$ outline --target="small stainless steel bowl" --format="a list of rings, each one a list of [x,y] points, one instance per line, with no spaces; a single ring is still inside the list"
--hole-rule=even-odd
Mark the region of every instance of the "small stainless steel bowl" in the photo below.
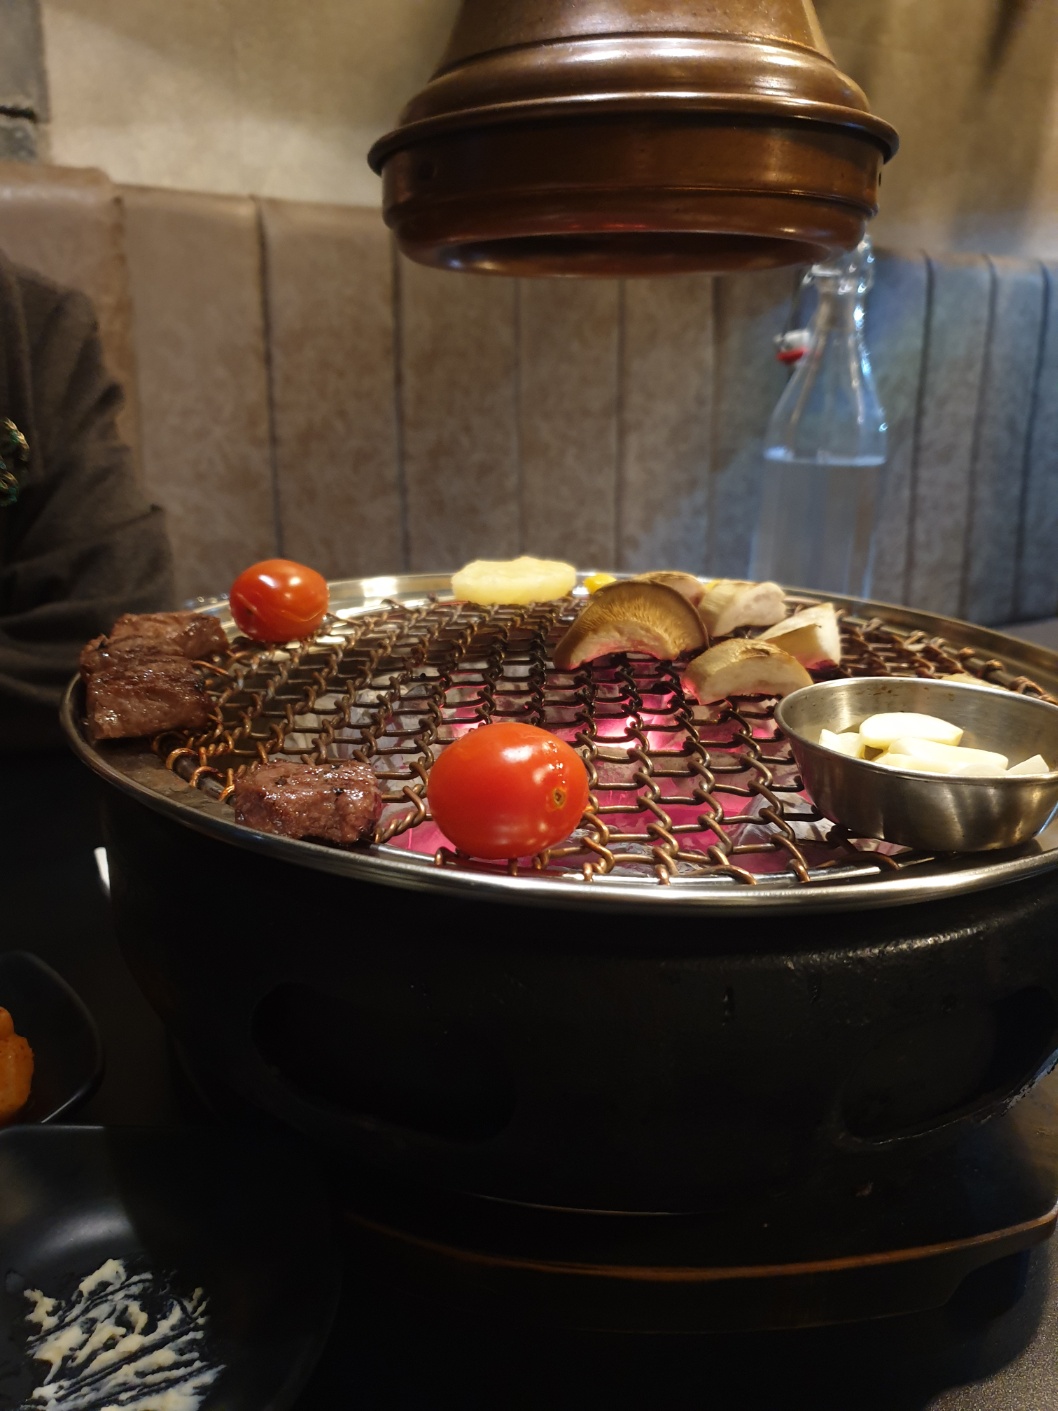
[[[867,717],[884,712],[917,712],[937,716],[964,728],[964,744],[1007,754],[1012,765],[1039,753],[1051,765],[1058,764],[1058,706],[1005,690],[929,679],[880,677],[838,680],[805,687],[780,702],[775,719],[790,743],[808,793],[824,816],[847,827],[856,836],[877,838],[931,852],[971,852],[1010,848],[1025,843],[1043,829],[1058,809],[1058,776],[944,776],[884,767],[842,755],[817,744],[822,728],[838,732],[857,728]]]

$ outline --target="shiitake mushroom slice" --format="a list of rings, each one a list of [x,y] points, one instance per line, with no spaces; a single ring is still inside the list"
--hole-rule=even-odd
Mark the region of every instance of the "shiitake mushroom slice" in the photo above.
[[[571,670],[587,661],[618,652],[642,653],[660,660],[672,660],[685,654],[700,651],[709,644],[707,634],[698,612],[678,590],[665,584],[634,579],[616,582],[600,589],[594,594],[553,651],[553,663],[561,670]]]

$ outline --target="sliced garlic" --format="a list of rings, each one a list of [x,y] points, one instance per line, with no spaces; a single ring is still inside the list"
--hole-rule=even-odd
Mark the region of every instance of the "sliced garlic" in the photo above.
[[[863,758],[865,748],[859,732],[836,733],[823,728],[820,735],[819,743],[822,747],[831,749],[852,758]]]
[[[930,765],[934,763],[952,772],[957,770],[961,773],[973,771],[988,774],[1006,773],[1009,761],[1007,757],[999,753],[970,747],[954,746],[927,740],[910,738],[900,738],[891,743],[888,754],[908,757],[917,761],[928,761]]]
[[[895,754],[891,752],[885,752],[875,758],[871,762],[885,767],[937,774],[949,774],[951,770],[949,765],[901,754]]]
[[[961,776],[968,777],[989,778],[1006,777],[1008,771],[988,767],[978,762],[951,765],[947,771],[950,777]]]
[[[1043,757],[1038,754],[1010,768],[1007,774],[1019,776],[1025,775],[1048,774],[1054,772]]]
[[[989,681],[966,672],[957,672],[938,678],[956,684],[966,684],[989,688],[995,690],[1004,690],[1005,688],[997,683]]]
[[[935,717],[911,712],[881,713],[868,718],[860,725],[859,730],[865,745],[870,748],[888,750],[895,740],[904,739],[924,740],[955,746],[959,745],[963,735],[961,728]]]

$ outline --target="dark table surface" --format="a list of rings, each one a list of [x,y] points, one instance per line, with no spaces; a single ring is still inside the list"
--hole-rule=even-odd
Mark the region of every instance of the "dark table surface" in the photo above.
[[[348,1259],[343,1298],[327,1350],[296,1411],[344,1411],[345,1406],[366,1408],[499,1407],[712,1407],[745,1411],[1057,1411],[1058,1397],[1058,1251],[1047,1245],[1028,1258],[1025,1291],[1012,1309],[996,1319],[973,1307],[854,1328],[748,1336],[654,1337],[556,1334],[521,1324],[514,1311],[497,1308],[487,1322],[425,1297],[396,1296],[378,1288]],[[36,951],[75,987],[95,1016],[106,1047],[107,1070],[99,1091],[77,1114],[78,1121],[122,1125],[179,1124],[192,1119],[171,1066],[163,1029],[131,979],[118,952],[92,854],[99,839],[92,779],[72,757],[6,760],[0,792],[0,850],[3,896],[0,948]]]

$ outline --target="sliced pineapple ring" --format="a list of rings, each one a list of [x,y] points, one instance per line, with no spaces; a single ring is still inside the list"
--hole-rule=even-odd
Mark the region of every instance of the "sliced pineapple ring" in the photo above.
[[[452,576],[452,590],[456,599],[485,605],[512,604],[522,605],[562,598],[571,592],[576,583],[576,568],[570,564],[524,556],[507,561],[476,560]]]

